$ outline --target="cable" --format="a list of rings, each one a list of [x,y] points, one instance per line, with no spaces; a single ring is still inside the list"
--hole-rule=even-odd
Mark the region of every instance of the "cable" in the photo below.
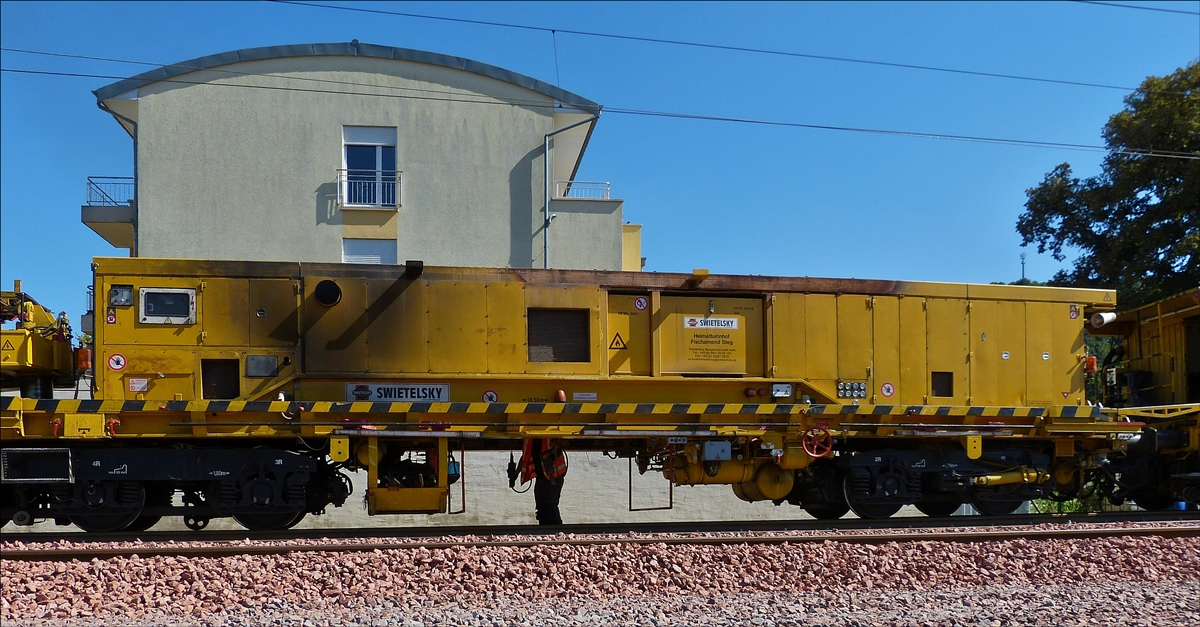
[[[1170,13],[1196,16],[1200,16],[1200,12],[1180,10],[1138,5],[1134,5],[1111,2],[1106,2],[1091,0],[1067,0],[1071,2],[1111,7]]]
[[[534,26],[510,23],[392,11],[345,6],[300,2],[292,0],[267,0],[281,4],[423,19],[544,32],[559,32],[582,36],[739,52],[888,67],[1035,82],[1126,91],[1133,91],[1137,88],[1114,85],[961,69],[815,54],[699,42],[567,29]]]
[[[946,134],[805,123],[676,112],[609,107],[604,110],[609,113],[639,116],[733,123],[818,130],[824,130],[983,143],[1042,148],[1102,152],[1112,152],[1125,155],[1192,160],[1200,160],[1200,153],[1148,150],[1111,150],[1104,146],[1081,144]],[[548,109],[554,107],[543,103],[539,105],[515,104],[494,100],[468,100],[427,96],[357,92],[258,85],[247,85],[184,80],[179,78],[166,78],[156,82],[195,85],[204,85],[277,91],[362,96],[508,106],[534,106]],[[115,79],[122,78],[105,75],[6,68],[0,67],[0,72],[65,77]]]

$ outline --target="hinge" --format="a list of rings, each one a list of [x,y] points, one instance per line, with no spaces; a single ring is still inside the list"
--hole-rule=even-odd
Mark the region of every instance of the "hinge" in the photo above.
[[[301,292],[299,283],[293,283],[293,290],[295,295],[299,295]]]
[[[201,281],[199,284],[199,291],[203,292],[206,288],[207,285],[206,281]]]
[[[200,343],[202,343],[206,340],[207,336],[207,331],[201,331],[200,334]]]

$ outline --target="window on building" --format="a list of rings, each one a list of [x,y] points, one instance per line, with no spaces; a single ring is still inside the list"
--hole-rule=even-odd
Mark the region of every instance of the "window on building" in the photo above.
[[[343,130],[344,147],[343,154],[343,167],[340,179],[342,205],[347,206],[374,207],[395,207],[400,204],[399,173],[396,166],[396,129],[387,127],[359,127],[345,126]]]
[[[392,265],[397,264],[397,240],[391,239],[356,239],[344,238],[343,243],[343,263],[372,264],[385,264]]]

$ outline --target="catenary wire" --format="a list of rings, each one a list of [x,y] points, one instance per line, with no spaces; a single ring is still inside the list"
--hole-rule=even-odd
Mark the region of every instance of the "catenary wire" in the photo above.
[[[1122,155],[1193,160],[1200,160],[1200,153],[1192,153],[1152,150],[1115,150],[1102,146],[1093,145],[959,135],[858,127],[823,125],[783,121],[613,107],[606,107],[605,112],[636,116],[747,124],[767,126],[848,132],[1017,146],[1097,152],[1113,152]],[[344,91],[261,85],[245,85],[233,83],[215,83],[204,81],[191,81],[178,78],[165,78],[155,82],[191,85],[205,85],[278,91],[423,100],[506,106],[533,106],[549,109],[555,105],[520,105],[498,100],[469,100],[428,96]],[[119,76],[0,67],[0,72],[21,74],[79,78],[123,79]]]
[[[266,0],[280,4],[385,15],[544,32],[553,32],[600,38],[758,54],[887,67],[985,77],[1126,91],[1134,91],[1136,87],[1000,73],[904,63],[767,49],[702,42],[548,27],[465,18],[461,18],[357,7],[301,2],[290,0]]]
[[[1190,11],[1140,5],[1135,5],[1111,2],[1105,2],[1093,0],[1069,0],[1067,1],[1083,4],[1087,4],[1119,8],[1135,9],[1140,10],[1169,13],[1188,15],[1195,16],[1200,16],[1200,11]]]

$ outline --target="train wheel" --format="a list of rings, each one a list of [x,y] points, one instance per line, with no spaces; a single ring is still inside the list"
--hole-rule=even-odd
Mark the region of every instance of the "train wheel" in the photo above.
[[[171,506],[173,490],[169,487],[152,487],[146,489],[146,505],[153,507]],[[145,531],[151,528],[161,520],[162,516],[155,514],[142,514],[123,531],[138,532]]]
[[[4,526],[12,519],[12,515],[15,511],[17,506],[16,488],[12,485],[2,485],[0,488],[0,527]]]
[[[901,505],[883,504],[869,504],[858,501],[851,496],[851,485],[852,477],[848,472],[843,484],[844,496],[849,507],[858,517],[866,519],[882,519],[890,517],[900,510]]]
[[[823,507],[813,506],[806,506],[802,508],[810,515],[816,519],[821,520],[837,520],[844,516],[850,509],[848,505],[832,505]]]
[[[247,529],[258,531],[281,530],[291,528],[306,516],[304,511],[296,512],[289,512],[253,513],[234,514],[232,518]]]
[[[972,496],[970,503],[981,515],[988,516],[1002,516],[1012,514],[1025,502],[1020,500],[993,500],[981,498],[977,496]]]
[[[914,505],[918,510],[924,514],[931,517],[947,517],[953,514],[962,504],[958,502],[950,501],[919,501]]]
[[[76,526],[85,531],[99,533],[121,531],[133,524],[140,517],[146,498],[145,486],[137,482],[88,482],[78,488],[76,495],[81,504],[64,512]]]

